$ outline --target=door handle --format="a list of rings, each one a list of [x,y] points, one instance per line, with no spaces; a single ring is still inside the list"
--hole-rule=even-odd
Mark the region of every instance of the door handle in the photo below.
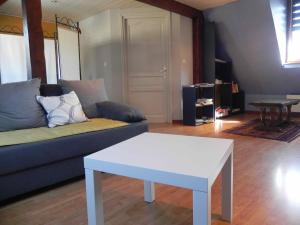
[[[167,72],[167,68],[168,67],[164,66],[163,67],[160,71],[160,73],[166,73]]]

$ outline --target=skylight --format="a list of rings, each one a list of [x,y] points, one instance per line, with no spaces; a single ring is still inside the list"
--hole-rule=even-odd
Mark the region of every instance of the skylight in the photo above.
[[[290,63],[300,63],[300,0],[291,0],[290,9],[289,23],[288,38],[288,47],[287,62]]]

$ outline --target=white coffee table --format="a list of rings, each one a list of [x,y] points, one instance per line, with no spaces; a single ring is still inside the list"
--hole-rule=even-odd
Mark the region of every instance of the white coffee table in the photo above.
[[[190,189],[193,191],[193,225],[211,225],[211,187],[219,173],[222,171],[222,219],[231,221],[232,215],[233,163],[233,140],[176,135],[152,133],[145,133],[90,155],[84,158],[84,162],[86,182],[88,220],[88,225],[104,225],[103,206],[103,201],[101,187],[101,172],[105,172],[118,175],[144,180],[144,198],[146,202],[152,202],[155,198],[154,182]]]

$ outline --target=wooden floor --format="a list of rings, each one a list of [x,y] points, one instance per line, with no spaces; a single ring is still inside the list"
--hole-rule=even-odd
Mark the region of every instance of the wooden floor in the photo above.
[[[222,130],[238,125],[243,121],[251,119],[251,115],[232,117],[224,121],[198,127],[188,127],[180,125],[151,125],[151,132],[157,132],[214,137],[231,138],[235,140],[234,159],[234,216],[232,224],[239,225],[300,225],[300,138],[290,143],[234,135],[223,133]],[[164,185],[156,185],[156,201],[152,204],[146,204],[143,200],[143,182],[127,178],[109,175],[105,175],[104,182],[104,204],[106,225],[192,225],[192,191]],[[87,225],[84,179],[24,199],[0,208],[0,225]],[[230,224],[220,220],[218,215],[220,211],[220,176],[213,186],[212,199],[213,225],[221,225]]]

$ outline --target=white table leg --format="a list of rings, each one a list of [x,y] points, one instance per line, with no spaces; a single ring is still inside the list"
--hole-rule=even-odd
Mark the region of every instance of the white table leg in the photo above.
[[[88,224],[89,225],[104,225],[103,203],[102,193],[101,180],[101,173],[89,169],[85,169],[86,190],[87,204]]]
[[[222,219],[230,222],[232,219],[233,196],[233,155],[231,154],[229,158],[227,160],[223,168],[222,173]]]
[[[149,181],[144,181],[144,200],[149,203],[153,202],[155,199],[155,190],[154,183]]]
[[[211,192],[209,189],[208,192],[193,191],[193,225],[211,225]]]

